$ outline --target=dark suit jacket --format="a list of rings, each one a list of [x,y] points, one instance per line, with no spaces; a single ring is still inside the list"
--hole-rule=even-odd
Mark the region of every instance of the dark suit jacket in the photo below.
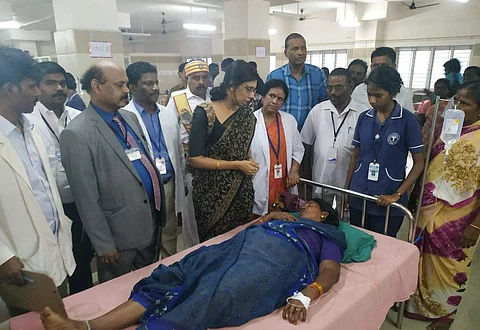
[[[103,255],[116,249],[123,250],[145,247],[151,240],[154,227],[149,200],[140,177],[128,158],[112,130],[95,110],[90,105],[62,131],[60,138],[60,145],[62,160],[71,188],[72,193],[86,231],[98,255]],[[148,150],[146,139],[134,114],[124,110],[119,110],[121,115],[139,138],[145,149]],[[165,223],[166,216],[165,209],[165,198],[163,185],[161,185],[162,202],[160,220],[162,227]],[[157,172],[161,183],[161,175]]]

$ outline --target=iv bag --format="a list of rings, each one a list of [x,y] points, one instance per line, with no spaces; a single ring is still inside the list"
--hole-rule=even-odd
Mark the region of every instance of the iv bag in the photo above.
[[[447,109],[444,114],[444,121],[442,130],[440,138],[445,144],[445,154],[448,155],[451,148],[453,144],[457,142],[460,138],[464,122],[465,114],[462,110],[452,109]]]

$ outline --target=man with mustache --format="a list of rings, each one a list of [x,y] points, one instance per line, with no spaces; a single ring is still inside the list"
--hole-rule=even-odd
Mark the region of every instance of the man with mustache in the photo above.
[[[38,63],[22,50],[0,45],[0,225],[0,280],[12,285],[20,286],[27,285],[23,270],[43,273],[52,278],[62,297],[67,295],[66,277],[75,271],[75,263],[72,251],[71,230],[71,222],[64,214],[60,197],[48,159],[47,153],[38,129],[25,114],[32,112],[40,94],[37,84],[38,74]],[[10,317],[26,312],[9,306]]]
[[[94,255],[88,235],[86,235],[70,189],[70,185],[61,161],[60,144],[60,132],[81,112],[65,105],[67,94],[66,71],[58,64],[54,62],[41,62],[38,66],[40,74],[37,84],[40,91],[39,99],[32,114],[27,115],[32,123],[37,129],[47,150],[49,162],[60,194],[65,214],[73,221],[72,228],[73,251],[77,266],[76,270],[69,280],[70,293],[74,294],[87,289],[93,286],[90,263]]]
[[[306,64],[307,52],[307,47],[305,38],[301,35],[297,33],[291,33],[285,40],[285,47],[284,52],[285,56],[288,60],[287,64],[271,72],[267,77],[267,81],[274,79],[278,79],[285,82],[289,90],[289,97],[283,105],[281,110],[293,115],[297,121],[299,131],[301,130],[310,111],[316,104],[327,99],[326,84],[326,78],[322,69],[313,65]]]
[[[61,133],[60,144],[62,159],[76,204],[86,231],[97,254],[97,261],[99,281],[104,282],[150,264],[158,259],[157,243],[161,230],[160,225],[165,224],[165,198],[161,175],[149,153],[147,140],[135,115],[122,109],[126,105],[125,96],[129,91],[127,86],[128,80],[124,69],[115,63],[104,61],[98,63],[87,70],[81,81],[82,87],[91,97],[91,104]]]
[[[147,139],[149,150],[162,177],[165,193],[166,217],[166,225],[162,228],[161,249],[161,258],[166,258],[177,253],[182,248],[177,248],[177,241],[182,229],[178,224],[177,214],[184,213],[186,207],[185,194],[185,159],[180,134],[180,128],[177,115],[157,103],[159,93],[157,68],[152,64],[145,62],[137,62],[130,65],[126,71],[129,81],[128,86],[133,97],[132,101],[124,109],[135,114]]]
[[[354,87],[352,76],[349,70],[342,68],[337,68],[330,73],[327,85],[328,100],[316,105],[310,112],[301,133],[303,142],[306,146],[306,152],[303,160],[304,164],[312,164],[313,156],[313,173],[309,173],[314,181],[338,187],[343,186],[353,148],[351,144],[358,117],[363,110],[362,105],[352,100],[351,95]],[[325,199],[332,204],[335,196],[338,207],[342,199],[340,194],[335,194],[330,191],[325,191]],[[317,187],[316,194],[321,194],[321,190]]]
[[[181,91],[174,92],[167,106],[168,109],[179,115],[182,123],[181,131],[182,141],[184,145],[188,145],[188,141],[190,128],[190,124],[194,109],[200,104],[206,102],[211,102],[210,98],[208,85],[209,79],[209,68],[206,62],[200,60],[196,60],[188,63],[185,67],[185,74],[187,78],[187,88]]]

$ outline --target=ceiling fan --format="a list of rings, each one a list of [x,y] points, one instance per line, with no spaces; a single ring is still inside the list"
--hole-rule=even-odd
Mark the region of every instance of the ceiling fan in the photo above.
[[[415,0],[412,0],[412,3],[410,5],[406,3],[402,2],[402,4],[403,4],[409,8],[411,10],[413,10],[423,8],[435,6],[439,5],[440,3],[429,4],[425,5],[417,6],[415,2]]]
[[[299,8],[299,5],[301,4],[297,4],[297,12],[296,14],[285,12],[284,12],[283,8],[283,4],[281,7],[281,11],[274,11],[273,10],[272,15],[276,15],[280,16],[296,18],[300,21],[302,22],[307,20],[310,19],[317,18],[315,17],[307,16],[305,13],[305,9],[303,8]]]
[[[163,35],[167,34],[166,27],[167,23],[169,23],[165,18],[165,12],[162,12],[162,21],[160,23],[162,27],[162,33]]]

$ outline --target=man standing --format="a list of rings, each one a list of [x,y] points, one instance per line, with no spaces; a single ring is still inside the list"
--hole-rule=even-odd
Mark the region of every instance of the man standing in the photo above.
[[[221,72],[218,74],[214,80],[213,88],[214,87],[218,87],[223,82],[225,75],[226,70],[228,66],[234,62],[234,59],[232,58],[225,58],[221,63]]]
[[[360,59],[355,59],[349,64],[348,69],[350,72],[352,76],[352,80],[354,84],[354,88],[355,88],[359,85],[365,82],[366,76],[368,69],[368,64],[364,61]]]
[[[219,70],[219,65],[216,63],[211,63],[209,66],[209,71],[210,75],[209,80],[209,87],[213,87],[215,78],[217,77],[220,71]]]
[[[157,260],[157,239],[161,229],[158,225],[165,223],[165,199],[161,176],[157,170],[148,150],[147,140],[134,114],[120,109],[126,105],[127,79],[125,72],[119,65],[111,62],[100,62],[86,71],[82,79],[82,88],[91,96],[91,104],[61,133],[60,144],[62,159],[76,204],[86,231],[98,256],[97,261],[99,281],[104,282],[150,264]]]
[[[313,156],[313,181],[339,187],[343,186],[348,169],[353,148],[351,144],[357,122],[358,116],[362,111],[362,106],[351,99],[353,84],[351,73],[347,69],[337,68],[331,72],[328,79],[327,90],[330,99],[315,106],[310,112],[301,133],[303,143],[307,146],[303,162],[311,166]],[[325,191],[325,200],[332,204],[335,196],[337,206],[342,201],[341,194],[336,194],[332,191]],[[316,194],[320,194],[321,190],[317,187]]]
[[[37,84],[38,72],[37,63],[22,50],[1,46],[0,51],[0,218],[0,280],[13,285],[21,286],[26,284],[22,269],[46,274],[53,279],[62,297],[67,295],[66,277],[74,273],[75,263],[72,251],[71,222],[64,214],[59,193],[48,160],[46,151],[41,139],[37,134],[36,129],[24,114],[32,112],[40,94]],[[10,309],[11,316],[20,314],[18,310]]]
[[[168,109],[175,113],[177,113],[181,121],[181,133],[183,145],[188,145],[188,140],[190,129],[190,125],[193,113],[197,105],[206,102],[210,102],[210,98],[208,86],[208,81],[209,71],[207,63],[198,60],[190,62],[185,66],[185,73],[187,80],[187,89],[173,93],[170,101],[167,106]]]
[[[378,47],[371,55],[371,71],[381,66],[388,66],[392,68],[396,69],[396,52],[392,48],[386,47]],[[360,83],[354,90],[352,94],[352,99],[362,105],[362,111],[367,110],[372,108],[368,100],[367,89],[367,85],[364,83]],[[400,92],[396,95],[395,100],[404,108],[408,110],[413,112],[413,93],[403,85],[402,86]]]
[[[309,112],[316,104],[327,99],[326,82],[324,72],[318,67],[305,63],[307,54],[306,42],[303,36],[297,33],[293,33],[286,37],[284,54],[288,59],[289,63],[273,71],[268,75],[267,80],[276,79],[284,81],[289,89],[289,97],[283,105],[281,110],[292,114],[298,122],[298,129],[301,130]]]
[[[74,76],[70,73],[66,73],[65,76],[66,76],[67,92],[67,102],[66,104],[67,106],[78,110],[81,111],[85,110],[86,106],[83,100],[77,92],[77,85]]]
[[[146,62],[137,62],[130,65],[126,70],[129,82],[128,86],[133,97],[132,101],[124,109],[135,114],[147,139],[150,152],[161,175],[165,191],[166,223],[162,229],[161,248],[161,258],[166,258],[177,253],[181,248],[177,250],[177,240],[181,232],[181,227],[177,226],[178,222],[177,214],[184,212],[186,207],[185,194],[185,161],[180,132],[180,128],[177,115],[157,103],[159,94],[157,68]]]
[[[90,240],[84,231],[70,188],[65,171],[61,162],[61,158],[59,138],[62,130],[82,112],[64,105],[67,98],[66,71],[55,62],[42,62],[38,66],[41,75],[37,83],[41,94],[32,114],[27,116],[37,129],[47,150],[48,158],[60,195],[65,215],[73,221],[72,228],[73,251],[77,266],[75,272],[69,279],[70,294],[74,294],[87,289],[93,286],[90,263],[94,255]]]
[[[187,82],[185,74],[185,67],[187,63],[188,62],[183,62],[185,63],[180,64],[178,68],[178,77],[179,77],[181,81],[180,84],[179,84],[175,86],[170,89],[166,99],[166,103],[167,105],[170,100],[172,93],[185,89],[187,85]]]

